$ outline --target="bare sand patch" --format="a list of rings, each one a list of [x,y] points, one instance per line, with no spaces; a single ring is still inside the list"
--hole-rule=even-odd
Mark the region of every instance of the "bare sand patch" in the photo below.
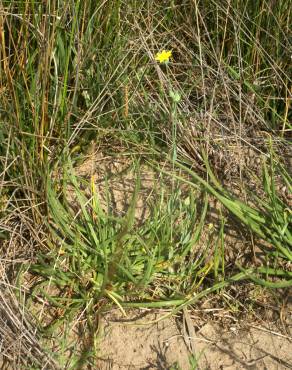
[[[208,322],[198,328],[195,321],[183,315],[183,320],[171,317],[155,323],[151,323],[160,317],[162,313],[147,313],[139,318],[139,312],[132,312],[126,320],[119,312],[115,311],[102,318],[103,334],[100,339],[100,348],[98,365],[100,369],[111,369],[115,370],[122,369],[181,369],[185,370],[192,369],[190,362],[190,356],[197,360],[197,369],[292,369],[291,337],[277,332],[268,327],[261,327],[244,322],[242,326],[238,325],[227,327],[223,327],[214,322]]]

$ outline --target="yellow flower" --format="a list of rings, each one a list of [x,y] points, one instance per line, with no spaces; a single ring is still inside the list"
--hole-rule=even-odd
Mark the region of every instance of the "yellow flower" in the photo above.
[[[169,59],[172,55],[172,51],[170,50],[162,50],[162,52],[157,53],[155,57],[155,60],[161,63],[165,64],[169,62]]]

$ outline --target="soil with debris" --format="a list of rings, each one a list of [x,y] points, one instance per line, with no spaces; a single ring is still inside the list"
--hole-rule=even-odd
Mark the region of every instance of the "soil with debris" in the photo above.
[[[139,317],[139,313],[133,312],[126,318],[117,312],[106,315],[102,320],[103,333],[100,339],[100,347],[98,369],[111,369],[115,370],[122,369],[180,369],[184,370],[193,369],[268,369],[292,369],[291,337],[286,334],[282,334],[268,327],[268,322],[266,327],[243,323],[244,328],[239,325],[221,327],[218,323],[212,322],[205,323],[201,327],[197,327],[195,322],[187,311],[184,311],[183,320],[172,317],[156,322],[162,316],[154,313],[147,313]]]

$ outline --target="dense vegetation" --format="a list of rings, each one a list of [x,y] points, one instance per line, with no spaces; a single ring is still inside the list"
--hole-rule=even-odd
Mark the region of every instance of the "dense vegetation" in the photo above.
[[[211,293],[219,297],[231,285],[274,289],[278,300],[292,284],[291,183],[291,0],[254,0],[110,1],[92,0],[4,1],[0,5],[0,160],[1,340],[5,360],[30,368],[40,368],[47,362],[49,367],[77,368],[94,362],[95,340],[98,330],[98,314],[114,305],[124,312],[130,307],[170,308],[170,312],[179,312],[183,307],[193,305]],[[111,172],[99,178],[100,189],[95,180],[101,169],[102,158],[126,159],[127,171],[131,175],[132,191],[126,194],[126,209],[115,209],[111,200],[111,177],[119,177]],[[147,197],[147,216],[137,221],[137,208],[142,191],[145,171],[153,177],[151,196]],[[86,347],[71,343],[69,331],[82,318],[85,327],[81,337]],[[95,169],[82,175],[78,169],[86,160],[99,157]],[[171,51],[169,62],[161,63],[154,57],[163,50]],[[60,349],[58,356],[51,353],[50,338],[57,342]],[[241,240],[239,250],[234,251],[232,232]],[[79,348],[68,361],[68,348]],[[60,332],[66,334],[60,339],[55,339]]]

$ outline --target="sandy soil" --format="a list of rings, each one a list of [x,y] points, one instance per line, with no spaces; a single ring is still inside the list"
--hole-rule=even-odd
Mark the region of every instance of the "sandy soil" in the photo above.
[[[133,313],[126,319],[119,313],[106,315],[102,320],[103,332],[100,339],[99,369],[111,369],[115,370],[122,369],[180,369],[184,370],[193,369],[268,369],[292,369],[292,354],[291,337],[274,331],[267,327],[261,327],[244,323],[244,329],[239,325],[223,328],[212,321],[197,329],[196,324],[187,311],[185,311],[182,318],[168,318],[155,323],[149,324],[160,317],[156,314],[150,313],[141,318],[137,317],[137,313]],[[197,362],[197,367],[191,366],[190,361],[191,355]]]

